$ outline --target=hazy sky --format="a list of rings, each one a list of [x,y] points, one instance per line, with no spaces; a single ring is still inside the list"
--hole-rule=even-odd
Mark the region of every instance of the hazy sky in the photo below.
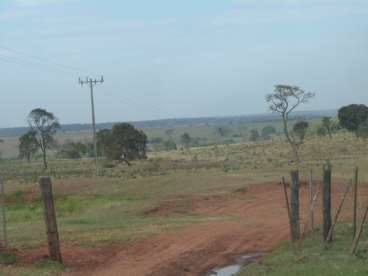
[[[90,122],[89,90],[78,85],[78,77],[105,75],[106,83],[95,88],[97,122],[138,120],[179,117],[236,115],[268,112],[263,96],[273,90],[274,84],[294,84],[317,94],[316,99],[303,109],[330,109],[354,102],[368,103],[368,0],[129,0],[0,0],[0,77],[2,102],[0,110],[0,127],[20,126],[26,124],[25,118],[30,110],[37,107],[43,107],[55,113],[62,123]]]

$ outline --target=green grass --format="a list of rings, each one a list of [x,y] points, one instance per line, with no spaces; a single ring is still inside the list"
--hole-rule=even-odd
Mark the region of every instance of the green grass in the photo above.
[[[203,217],[190,212],[190,200],[184,201],[183,212],[174,213],[170,216],[147,215],[147,211],[155,208],[168,198],[199,196],[220,194],[241,188],[244,188],[245,184],[241,176],[203,170],[194,172],[178,172],[171,174],[147,177],[133,178],[128,180],[115,178],[84,179],[74,180],[54,180],[54,185],[55,202],[61,240],[69,244],[87,246],[97,246],[130,241],[150,235],[172,230],[185,225],[216,219],[212,217]],[[7,199],[10,203],[7,207],[7,213],[9,233],[9,239],[11,246],[21,249],[27,249],[36,248],[44,245],[45,233],[43,218],[43,210],[37,184],[22,184],[15,191],[8,194]],[[34,191],[32,201],[23,201],[29,191]],[[216,218],[224,220],[229,218]]]
[[[4,252],[0,252],[0,265],[11,265],[16,263],[17,261],[17,256],[13,253]]]
[[[292,243],[286,242],[279,248],[272,253],[266,256],[260,264],[252,264],[239,274],[239,276],[283,276],[287,275],[298,276],[335,276],[339,275],[348,276],[359,276],[368,275],[368,265],[367,261],[368,255],[367,247],[367,242],[362,239],[357,256],[351,256],[350,250],[352,239],[352,228],[346,225],[340,225],[337,229],[334,241],[330,248],[324,249],[321,239],[321,233],[318,231],[308,236],[304,243],[304,246],[302,250],[297,249]]]
[[[0,266],[0,276],[53,276],[60,275],[66,270],[64,266],[56,262],[50,261],[51,260],[46,260],[41,262],[37,263],[32,266],[27,265],[22,265],[20,264],[16,266],[14,265]]]

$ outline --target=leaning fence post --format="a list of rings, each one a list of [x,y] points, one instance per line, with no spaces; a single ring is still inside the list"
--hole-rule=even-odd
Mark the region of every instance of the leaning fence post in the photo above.
[[[332,234],[327,241],[329,231],[331,227],[332,223],[331,212],[331,174],[332,176],[331,169],[331,165],[329,164],[324,167],[323,174],[323,235],[324,241],[329,242],[333,241],[332,240]]]
[[[355,255],[357,247],[358,247],[359,241],[361,237],[363,230],[364,225],[367,218],[368,212],[368,206],[365,210],[364,215],[362,221],[360,225],[359,231],[357,232],[353,241],[351,252],[352,255]]]
[[[354,240],[357,230],[357,207],[358,183],[358,179],[359,169],[357,166],[355,169],[354,183],[353,196],[353,238]]]
[[[350,188],[352,184],[352,182],[350,182],[347,186],[342,199],[337,210],[336,214],[334,218],[333,224],[331,226],[327,236],[326,241],[328,241],[332,240],[332,237],[334,229],[338,221],[339,216],[341,212],[346,198],[350,190]]]
[[[52,188],[51,177],[39,177],[39,183],[41,191],[44,208],[44,216],[47,229],[48,246],[49,250],[50,258],[61,263],[62,263],[62,259],[60,249],[59,238],[56,219],[54,203]]]
[[[291,188],[291,212],[292,232],[292,241],[296,241],[300,239],[300,227],[299,206],[299,190],[300,186],[299,177],[299,172],[300,171],[296,170],[291,172],[292,183]]]
[[[3,247],[6,248],[7,246],[7,232],[6,219],[5,202],[4,184],[4,181],[2,177],[0,177],[0,186],[1,200],[1,204],[2,222],[3,240]]]

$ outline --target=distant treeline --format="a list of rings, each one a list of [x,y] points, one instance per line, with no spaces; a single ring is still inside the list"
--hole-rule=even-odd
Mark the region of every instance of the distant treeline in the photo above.
[[[244,115],[238,116],[216,117],[185,118],[169,119],[153,120],[129,122],[137,128],[143,129],[154,128],[173,128],[193,126],[204,125],[240,124],[247,123],[259,123],[277,121],[281,119],[275,114],[263,114],[259,115]],[[330,116],[334,117],[338,114],[336,110],[327,110],[323,111],[309,111],[295,112],[295,117],[303,117],[305,120],[309,120],[326,116]],[[92,129],[90,124],[65,124],[61,126],[61,132],[88,132]],[[4,128],[0,129],[0,137],[9,137],[20,136],[24,134],[28,131],[29,127],[19,127],[15,128]],[[101,123],[97,124],[97,129],[111,129],[115,122],[110,122],[108,123]]]

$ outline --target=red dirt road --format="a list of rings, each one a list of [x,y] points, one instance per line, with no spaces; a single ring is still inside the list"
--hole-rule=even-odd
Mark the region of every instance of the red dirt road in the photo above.
[[[209,199],[211,204],[205,203],[205,207],[197,206],[194,212],[215,217],[224,216],[235,217],[228,221],[215,221],[192,225],[176,233],[160,235],[123,248],[110,260],[93,271],[85,271],[74,274],[77,275],[112,276],[124,275],[129,276],[157,275],[158,276],[203,275],[214,267],[231,264],[234,257],[248,253],[269,251],[279,244],[281,240],[286,240],[289,236],[289,227],[281,186],[276,184],[252,185],[246,193],[235,193],[221,198]]]
[[[234,257],[248,253],[265,252],[273,249],[282,241],[289,238],[289,226],[281,186],[277,184],[252,185],[247,192],[241,192],[221,197],[203,199],[203,205],[196,200],[195,212],[215,217],[226,216],[235,218],[227,221],[213,221],[189,226],[184,229],[174,233],[152,237],[122,248],[113,258],[94,269],[76,272],[75,275],[110,276],[147,276],[145,275],[156,276],[204,275],[207,271],[219,266],[231,264]],[[307,193],[304,186],[301,192],[302,202],[306,202]]]

